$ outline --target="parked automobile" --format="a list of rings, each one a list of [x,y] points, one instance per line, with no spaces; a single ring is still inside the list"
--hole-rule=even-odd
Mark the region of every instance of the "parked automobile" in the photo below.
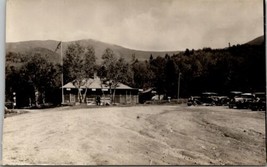
[[[250,108],[250,105],[254,98],[254,95],[251,93],[243,93],[239,96],[235,96],[232,100],[231,102],[230,100],[229,108],[235,108],[233,107],[240,108]]]
[[[195,105],[201,105],[201,97],[199,96],[191,96],[188,100],[187,104],[188,106]]]
[[[233,98],[239,96],[240,97],[243,92],[239,91],[231,91],[229,94],[229,98]]]
[[[218,96],[216,101],[215,99],[215,105],[219,106],[223,106],[228,105],[229,102],[229,98],[226,96]]]
[[[217,100],[218,94],[214,92],[203,92],[201,96],[201,101],[202,105],[204,105],[209,106],[214,105],[216,104],[218,99]]]
[[[250,105],[250,109],[253,111],[257,111],[258,110],[262,111],[266,111],[266,96],[265,92],[256,92],[255,94],[255,98],[253,100]]]
[[[232,91],[230,92],[228,98],[229,96],[229,104],[228,102],[229,108],[234,108],[235,107],[238,100],[239,97],[240,99],[242,92],[238,91]]]
[[[213,92],[204,92],[200,95],[202,96],[191,96],[188,100],[187,104],[188,106],[195,105],[202,105],[209,106],[216,105],[216,104],[218,100],[218,94]]]

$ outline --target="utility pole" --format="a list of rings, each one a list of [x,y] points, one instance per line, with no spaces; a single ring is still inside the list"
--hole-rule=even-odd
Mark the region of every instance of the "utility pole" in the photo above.
[[[64,87],[63,83],[64,85],[63,76],[63,61],[62,48],[62,44],[63,44],[61,41],[61,52],[60,50],[61,54],[61,62],[62,68],[61,79],[62,91],[61,89],[62,95],[62,103],[61,104],[65,103],[64,102],[64,92],[63,85]]]
[[[59,48],[60,45],[60,61],[62,73],[61,74],[61,86],[62,100],[61,104],[65,103],[64,102],[64,94],[63,83],[64,85],[63,76],[63,61],[62,46],[62,41],[60,41],[57,46],[54,52],[56,52]]]
[[[178,79],[178,85],[177,98],[179,101],[180,91],[180,82],[181,72],[179,72]]]

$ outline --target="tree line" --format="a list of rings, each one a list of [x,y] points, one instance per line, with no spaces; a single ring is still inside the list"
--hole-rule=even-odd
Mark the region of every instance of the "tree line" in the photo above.
[[[102,82],[114,90],[111,95],[114,99],[116,88],[120,82],[135,88],[143,89],[154,88],[158,94],[173,98],[177,98],[178,90],[178,80],[180,76],[180,97],[186,97],[193,95],[197,95],[205,91],[211,91],[226,94],[232,90],[237,90],[250,92],[257,91],[265,91],[265,51],[264,44],[260,45],[237,45],[222,49],[217,49],[205,48],[197,50],[187,50],[171,55],[166,54],[164,58],[156,55],[151,55],[149,59],[144,61],[139,61],[133,54],[130,62],[125,61],[123,57],[117,57],[111,49],[107,48],[103,54],[101,64],[96,64],[96,58],[94,48],[90,46],[84,47],[77,43],[73,43],[69,45],[64,53],[63,67],[59,64],[47,61],[45,55],[35,54],[29,58],[26,54],[19,58],[20,53],[8,53],[6,67],[6,101],[12,101],[14,91],[19,101],[18,106],[20,107],[32,104],[50,102],[54,104],[60,104],[61,100],[60,92],[61,82],[61,74],[63,71],[64,83],[72,82],[78,89],[90,80],[96,72]],[[86,93],[79,91],[78,94],[80,102],[84,102]]]

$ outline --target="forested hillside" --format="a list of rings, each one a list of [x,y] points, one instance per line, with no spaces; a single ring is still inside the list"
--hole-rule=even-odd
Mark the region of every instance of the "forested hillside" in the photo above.
[[[144,60],[137,57],[133,54],[130,58],[126,59],[117,55],[117,53],[110,48],[106,48],[101,56],[101,63],[96,63],[96,55],[95,48],[91,46],[85,47],[78,43],[71,43],[64,51],[64,84],[74,80],[82,84],[81,80],[92,76],[95,71],[103,79],[114,80],[109,83],[116,83],[121,82],[133,87],[142,89],[155,88],[159,94],[172,97],[177,99],[178,80],[180,73],[180,97],[187,97],[191,95],[197,95],[204,91],[212,91],[227,95],[229,91],[236,90],[247,92],[265,91],[265,76],[266,72],[265,67],[265,45],[262,37],[260,43],[258,39],[255,45],[253,42],[241,45],[236,45],[222,49],[217,49],[205,48],[197,50],[191,50],[187,49],[182,52],[170,54],[165,54],[165,56],[161,56],[151,53],[149,57]],[[52,59],[55,53],[47,49],[34,48],[33,51],[28,53],[29,56],[18,53],[7,53],[6,76],[6,101],[12,101],[12,93],[16,91],[18,98],[23,99],[27,102],[21,102],[24,106],[30,99],[36,100],[35,92],[40,92],[41,95],[46,97],[46,101],[54,103],[60,103],[60,75],[62,71],[59,60],[52,62],[48,59]]]

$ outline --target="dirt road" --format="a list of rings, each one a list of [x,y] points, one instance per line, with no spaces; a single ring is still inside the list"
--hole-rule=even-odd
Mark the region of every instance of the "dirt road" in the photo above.
[[[4,122],[3,147],[3,164],[68,164],[83,165],[85,164],[94,165],[194,165],[198,164],[205,165],[221,165],[225,164],[232,165],[266,165],[265,142],[265,116],[264,112],[254,112],[247,110],[241,110],[229,109],[225,107],[190,107],[182,105],[172,106],[163,105],[159,106],[153,106],[117,107],[74,109],[60,108],[34,112],[5,118]]]

